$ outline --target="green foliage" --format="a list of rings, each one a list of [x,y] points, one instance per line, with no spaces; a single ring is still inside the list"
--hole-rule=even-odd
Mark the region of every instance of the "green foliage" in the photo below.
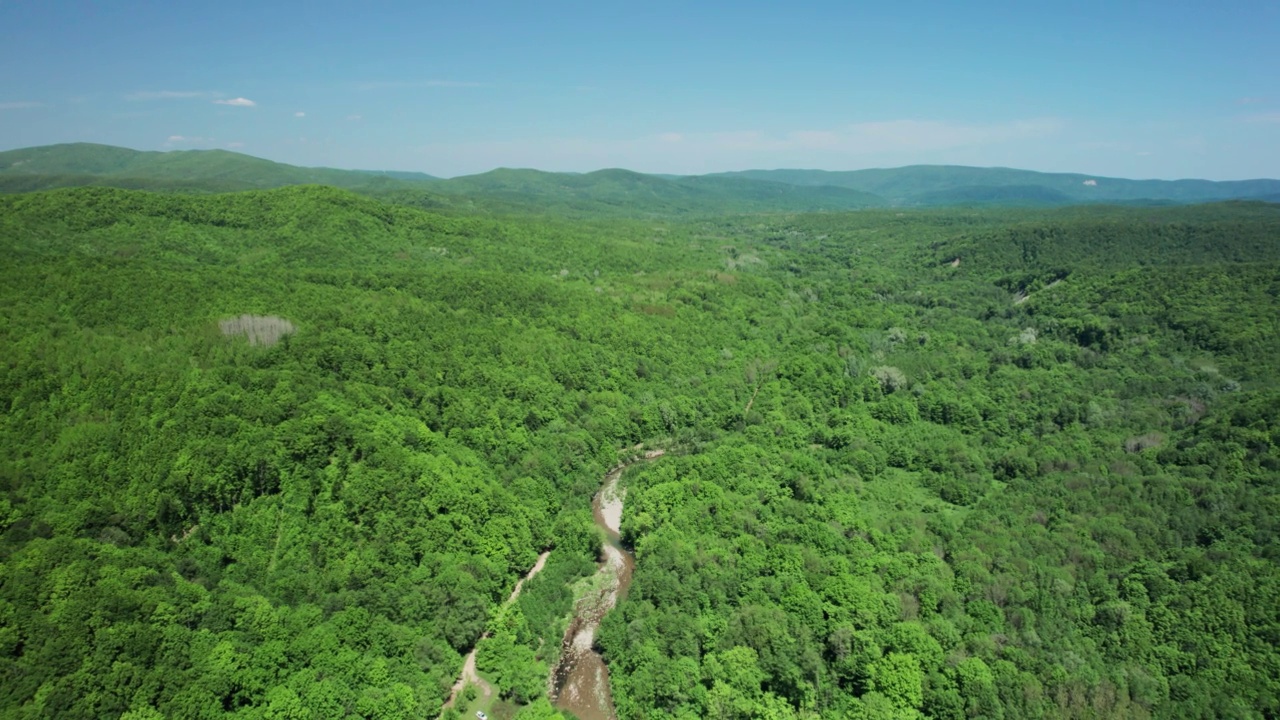
[[[885,204],[882,198],[868,193],[837,187],[806,188],[790,184],[719,177],[668,178],[615,169],[579,174],[504,169],[444,181],[421,173],[388,173],[295,167],[222,150],[142,152],[84,142],[0,152],[0,192],[15,193],[66,187],[99,186],[139,190],[208,193],[316,184],[339,187],[418,209],[458,213],[523,214],[535,213],[565,216],[666,217],[681,215],[723,215],[732,213],[848,210]]]
[[[1280,709],[1279,393],[1280,217],[1253,203],[1170,209],[878,212],[651,222],[443,217],[320,186],[184,197],[92,187],[1,198],[0,406],[0,714],[15,717],[421,717],[435,714],[479,637],[478,666],[519,717],[556,718],[544,692],[572,601],[569,585],[594,570],[600,542],[589,501],[622,449],[647,440],[671,452],[628,473],[622,536],[638,560],[632,588],[598,630],[620,717],[994,717],[1275,715]],[[219,320],[244,314],[281,316],[296,328],[271,347],[220,334]],[[516,580],[548,549],[547,566],[506,604]],[[614,172],[602,178],[621,187],[640,180]]]
[[[350,188],[377,187],[377,180],[388,178],[390,174],[290,166],[224,150],[197,150],[162,152],[144,152],[93,143],[71,143],[0,152],[0,186],[10,191],[26,191],[86,185],[103,185],[130,189],[222,192],[306,184],[322,184]],[[394,173],[396,179],[403,181],[432,180],[430,176],[419,173]]]
[[[843,211],[875,207],[1039,207],[1107,203],[1162,205],[1230,200],[1272,200],[1280,194],[1280,180],[1259,180],[1227,182],[1131,180],[994,168],[923,166],[843,172],[796,170],[752,171],[681,177],[649,175],[614,168],[581,174],[502,168],[482,174],[443,180],[422,173],[354,171],[290,166],[224,150],[145,152],[88,143],[73,143],[0,152],[0,193],[19,193],[66,187],[99,186],[138,190],[208,193],[318,184],[344,188],[394,203],[437,212],[510,216],[536,214],[581,217],[718,217],[741,213]]]
[[[1074,203],[1106,203],[1209,202],[1236,198],[1249,199],[1273,195],[1280,190],[1280,180],[1257,180],[1232,182],[1133,180],[1063,173],[1044,173],[1006,168],[986,168],[951,166],[911,166],[899,168],[835,172],[811,170],[752,170],[708,176],[779,182],[809,187],[820,186],[847,188],[875,194],[903,205],[1052,205]]]

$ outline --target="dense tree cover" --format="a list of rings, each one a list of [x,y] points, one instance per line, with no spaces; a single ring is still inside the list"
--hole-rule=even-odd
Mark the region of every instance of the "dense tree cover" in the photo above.
[[[638,556],[632,593],[601,631],[622,717],[928,716],[933,717],[1248,716],[1280,709],[1280,584],[1274,519],[1280,463],[1275,359],[1280,356],[1277,209],[1261,205],[1164,211],[1102,211],[1009,217],[1021,221],[991,229],[978,214],[915,216],[896,229],[881,218],[805,218],[754,228],[754,238],[788,251],[780,281],[790,292],[786,331],[773,351],[778,364],[739,423],[693,453],[635,473],[623,527]],[[1011,272],[1053,273],[1048,283],[1010,285]],[[1037,240],[1048,257],[1027,257],[1022,248]]]
[[[1268,179],[1216,182],[1204,180],[1134,180],[1067,173],[1047,173],[1010,168],[939,165],[916,165],[907,167],[836,171],[793,169],[736,171],[707,176],[763,180],[807,186],[833,186],[873,193],[900,205],[913,206],[949,206],[973,204],[1008,206],[1025,202],[1044,205],[1079,203],[1171,202],[1198,203],[1236,199],[1265,199],[1276,194],[1280,180]]]
[[[555,717],[542,694],[577,580],[591,571],[598,546],[588,502],[620,448],[655,440],[674,452],[631,473],[622,531],[638,560],[633,589],[599,632],[621,717],[900,717],[1243,716],[1280,713],[1279,394],[1280,212],[1264,204],[1137,210],[871,212],[677,222],[490,220],[432,215],[327,188],[300,188],[191,198],[90,187],[0,198],[1,299],[0,448],[0,709],[12,717],[419,717],[436,713],[467,652],[486,629],[477,664],[521,717]],[[285,317],[297,330],[269,348],[219,334],[218,321],[246,313]],[[516,579],[548,548],[552,558],[516,604],[502,605]]]
[[[87,143],[75,143],[0,152],[0,193],[27,192],[65,187],[98,186],[159,191],[207,193],[270,188],[304,184],[323,184],[348,189],[395,203],[442,212],[545,214],[561,216],[664,217],[676,215],[719,215],[750,212],[845,210],[885,204],[883,199],[865,192],[835,187],[810,188],[785,183],[721,177],[663,177],[615,169],[583,174],[501,169],[479,175],[443,180],[420,173],[359,171],[296,167],[223,150],[147,152]]]
[[[564,512],[583,507],[618,447],[663,433],[658,398],[629,400],[642,358],[661,364],[668,356],[644,351],[669,318],[637,312],[585,263],[612,249],[612,264],[678,260],[677,250],[627,256],[627,237],[571,253],[577,264],[564,267],[566,237],[527,226],[519,244],[504,237],[511,229],[430,217],[320,187],[200,199],[92,189],[8,198],[3,213],[5,265],[4,480],[5,705],[33,715],[100,716],[148,706],[173,717],[243,711],[270,714],[281,691],[319,718],[343,714],[417,716],[437,705],[490,613],[542,548],[565,545],[547,575],[563,582],[589,569],[594,546]],[[219,336],[218,320],[245,312],[281,315],[300,329],[273,348]],[[563,614],[569,599],[544,592],[561,610],[533,609],[543,617]]]
[[[292,185],[317,183],[352,189],[363,189],[376,185],[379,179],[411,183],[432,180],[431,176],[421,173],[395,172],[391,173],[296,167],[226,150],[137,151],[128,148],[92,143],[67,143],[0,152],[0,188],[7,192],[93,185],[141,189],[210,192],[271,188]]]
[[[139,151],[91,143],[70,143],[0,152],[0,193],[28,192],[64,187],[101,186],[146,190],[204,193],[273,188],[301,184],[324,184],[435,212],[632,218],[715,217],[747,213],[842,211],[873,207],[1029,206],[1038,207],[1103,203],[1163,204],[1200,203],[1238,199],[1275,201],[1280,194],[1280,179],[1217,182],[1204,180],[1135,180],[1011,169],[956,166],[919,166],[839,172],[807,170],[755,170],[694,176],[648,175],[618,168],[585,173],[561,173],[501,168],[477,175],[440,179],[422,173],[345,170],[297,167],[224,150]]]

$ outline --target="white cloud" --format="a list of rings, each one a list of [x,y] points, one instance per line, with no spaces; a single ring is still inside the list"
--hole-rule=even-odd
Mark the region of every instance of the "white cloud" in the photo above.
[[[181,144],[206,144],[214,142],[214,138],[208,137],[175,135],[168,136],[164,146],[171,146]]]
[[[230,99],[221,99],[213,101],[216,104],[238,107],[254,107],[257,105],[254,101],[241,97],[238,97]]]
[[[158,91],[138,91],[124,95],[125,99],[135,101],[173,99],[185,99],[207,97],[215,96],[217,93],[206,91],[183,91],[162,90]]]
[[[929,151],[988,145],[1028,138],[1042,137],[1059,132],[1065,124],[1059,119],[1046,118],[987,125],[965,125],[934,121],[902,120],[861,123],[827,131],[795,131],[778,138],[758,137],[740,138],[736,141],[751,146],[785,150],[820,150],[857,155],[901,151]]]
[[[437,88],[470,88],[487,87],[484,83],[449,80],[441,79],[430,79],[426,80],[394,81],[374,81],[360,83],[356,86],[358,90],[366,91],[392,89]]]
[[[347,115],[346,119],[350,121],[359,121],[363,119],[361,115],[357,114]]]
[[[305,117],[306,113],[302,111],[299,111],[294,113],[294,117],[301,118]]]
[[[226,144],[226,148],[233,149],[243,148],[246,144],[243,142],[236,141],[234,142],[230,142]]]
[[[532,138],[525,140],[428,145],[419,149],[436,172],[480,172],[499,166],[536,167],[548,170],[584,171],[605,167],[625,167],[644,172],[702,173],[733,169],[771,167],[801,167],[837,170],[930,163],[949,164],[1009,164],[1031,146],[1062,135],[1068,125],[1058,118],[1038,118],[986,124],[970,124],[910,119],[857,123],[832,128],[802,129],[774,133],[752,130],[694,133],[672,131],[637,138]]]
[[[1127,141],[1103,140],[1085,140],[1074,144],[1078,150],[1088,152],[1096,151],[1117,152],[1122,152],[1126,153],[1132,151],[1134,147],[1132,143]]]
[[[43,103],[31,101],[14,101],[10,102],[0,102],[0,110],[9,110],[32,109],[44,107]]]
[[[485,83],[459,81],[441,80],[428,80],[422,84],[427,87],[484,87]]]
[[[1244,122],[1254,124],[1280,124],[1280,110],[1274,112],[1258,113],[1245,116],[1240,119]]]

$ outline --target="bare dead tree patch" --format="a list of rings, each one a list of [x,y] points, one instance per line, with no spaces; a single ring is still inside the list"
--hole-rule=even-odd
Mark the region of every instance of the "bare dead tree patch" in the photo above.
[[[239,317],[221,320],[219,326],[223,336],[245,335],[251,345],[273,346],[284,336],[295,332],[295,326],[288,320],[275,316],[259,316],[242,313]]]

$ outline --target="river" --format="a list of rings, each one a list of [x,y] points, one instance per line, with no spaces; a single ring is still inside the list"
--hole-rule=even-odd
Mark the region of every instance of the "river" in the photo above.
[[[642,458],[615,467],[605,477],[601,488],[593,500],[593,515],[596,525],[604,531],[603,561],[597,571],[597,581],[592,590],[577,602],[573,616],[562,641],[559,663],[552,668],[549,683],[549,695],[556,707],[573,713],[582,720],[616,720],[607,666],[594,648],[595,634],[603,617],[624,597],[631,582],[635,557],[621,545],[619,530],[626,491],[618,486],[619,479],[624,471],[634,463],[659,457],[665,453],[659,449],[646,452]]]

